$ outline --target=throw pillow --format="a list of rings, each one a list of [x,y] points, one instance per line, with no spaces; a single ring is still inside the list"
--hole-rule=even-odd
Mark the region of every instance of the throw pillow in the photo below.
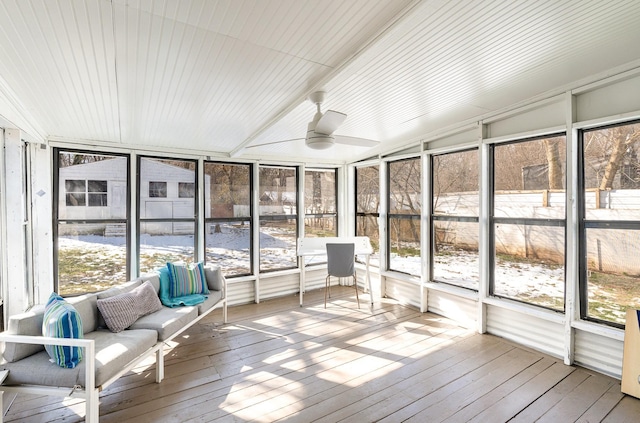
[[[170,297],[179,297],[194,294],[209,294],[209,292],[204,271],[203,263],[199,262],[188,266],[181,264],[176,264],[169,262],[167,266],[169,270],[170,282]]]
[[[161,309],[162,305],[151,283],[148,281],[129,292],[106,298],[97,300],[97,305],[100,312],[103,317],[108,328],[113,332],[120,332],[132,325],[139,318],[152,313]]]
[[[52,293],[48,299],[43,317],[42,332],[43,336],[61,338],[72,338],[74,339],[83,338],[83,331],[81,317],[74,307],[56,293]],[[55,345],[45,345],[45,349],[51,358],[51,361],[64,368],[74,368],[79,364],[83,357],[83,349],[78,347]]]

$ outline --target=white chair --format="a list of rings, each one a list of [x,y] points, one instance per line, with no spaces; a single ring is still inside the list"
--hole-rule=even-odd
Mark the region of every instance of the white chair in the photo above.
[[[360,308],[359,303],[355,265],[355,243],[326,243],[327,257],[327,264],[328,274],[325,281],[325,302],[324,306],[326,309],[327,291],[330,299],[330,280],[331,276],[338,277],[353,277],[353,281],[357,300],[358,308]]]

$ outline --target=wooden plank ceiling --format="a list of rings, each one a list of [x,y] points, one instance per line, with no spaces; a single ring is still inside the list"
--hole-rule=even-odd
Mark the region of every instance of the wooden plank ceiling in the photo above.
[[[0,115],[7,104],[28,121],[37,138],[165,151],[194,151],[217,157],[303,160],[310,163],[344,163],[387,151],[452,123],[469,120],[566,86],[573,82],[611,69],[638,66],[640,58],[640,1],[534,0],[510,2],[499,0],[457,1],[281,0],[0,0]],[[336,134],[381,141],[377,147],[353,147],[338,145],[320,152],[307,148],[302,140],[271,144],[277,141],[303,137],[316,108],[306,97],[320,88],[328,91],[322,110],[333,109],[349,115]]]

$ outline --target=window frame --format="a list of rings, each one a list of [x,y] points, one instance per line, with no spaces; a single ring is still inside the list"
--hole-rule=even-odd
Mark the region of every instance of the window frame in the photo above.
[[[262,169],[272,168],[281,169],[289,169],[295,172],[294,176],[296,187],[295,197],[296,199],[296,214],[272,214],[264,215],[260,213],[261,203],[260,198],[258,198],[258,233],[260,234],[260,227],[266,222],[295,220],[295,240],[300,236],[300,203],[304,200],[300,198],[300,191],[301,175],[300,166],[288,165],[281,165],[259,164],[258,169],[258,191],[262,186],[260,179],[260,174]],[[257,251],[258,257],[258,272],[264,274],[287,270],[296,269],[299,267],[299,261],[296,254],[295,264],[291,266],[280,267],[272,269],[262,269],[262,246],[258,245]]]
[[[199,240],[200,236],[199,223],[199,197],[197,194],[193,200],[193,213],[192,217],[176,218],[142,218],[141,215],[142,204],[141,197],[142,190],[141,190],[143,174],[142,173],[142,160],[146,159],[163,163],[170,161],[180,161],[194,164],[194,174],[195,192],[199,193],[199,160],[195,159],[189,159],[142,155],[136,156],[136,165],[137,171],[136,180],[137,200],[135,229],[137,234],[135,247],[138,273],[142,267],[140,262],[141,254],[141,225],[144,223],[193,223],[194,250],[191,259],[196,262],[199,256]],[[150,192],[147,193],[149,198],[158,199],[170,199],[168,189],[168,182],[164,182],[166,185],[166,197],[152,197]],[[153,182],[163,182],[149,180],[149,186]],[[176,193],[175,199],[180,199]]]
[[[392,268],[392,245],[391,234],[392,220],[417,222],[419,226],[418,232],[421,237],[422,214],[423,204],[421,204],[419,214],[399,213],[392,213],[391,206],[392,191],[391,182],[391,165],[412,160],[417,162],[420,173],[418,180],[420,187],[420,191],[417,198],[422,201],[422,192],[424,188],[422,185],[422,174],[424,170],[422,166],[422,161],[420,157],[418,156],[386,161],[386,191],[387,195],[386,208],[386,224],[387,228],[385,241],[387,246],[386,253],[386,270],[412,276],[420,277],[420,274],[416,275],[399,269]]]
[[[435,263],[436,239],[436,222],[447,222],[474,223],[477,225],[478,233],[480,232],[480,221],[479,217],[480,211],[480,179],[478,179],[478,216],[462,216],[437,214],[434,206],[435,196],[434,182],[435,180],[434,174],[435,170],[434,159],[441,156],[475,151],[479,161],[480,148],[476,146],[473,147],[433,154],[429,154],[429,161],[430,173],[428,214],[430,218],[429,263],[429,274],[434,282],[441,283],[475,292],[479,292],[480,282],[480,277],[477,282],[478,288],[473,288],[453,283],[449,281],[436,279],[435,276]],[[478,178],[481,178],[481,169],[478,169]],[[491,198],[491,210],[493,206],[493,202]],[[492,188],[489,192],[493,192]]]
[[[253,231],[255,225],[255,221],[253,213],[254,207],[254,178],[254,168],[253,164],[243,163],[212,161],[205,160],[203,163],[203,174],[206,179],[206,170],[207,164],[219,165],[244,166],[248,167],[249,177],[249,215],[237,217],[206,217],[206,212],[204,220],[205,230],[211,224],[244,221],[249,222],[249,271],[244,273],[229,274],[225,274],[225,277],[230,278],[249,276],[254,274],[254,257],[255,251]],[[204,251],[205,263],[207,258],[206,243],[207,234],[205,232],[205,253]]]
[[[369,164],[357,166],[354,166],[354,178],[353,182],[354,186],[354,202],[355,206],[354,221],[354,231],[356,236],[367,236],[358,232],[358,220],[362,217],[365,221],[368,217],[375,222],[379,222],[380,214],[381,193],[380,178],[380,169],[381,163],[375,163],[373,164]],[[376,168],[378,172],[378,187],[377,191],[378,199],[378,204],[377,211],[373,212],[365,211],[359,211],[359,205],[358,198],[360,190],[358,184],[358,171],[365,168]],[[374,256],[380,253],[380,246],[376,252],[374,241],[372,244],[374,250],[372,256]],[[364,263],[357,255],[355,260],[360,263]],[[370,263],[370,267],[378,267],[380,266],[374,263]],[[380,228],[378,223],[378,238],[379,236]]]
[[[335,211],[331,213],[306,213],[307,205],[305,200],[304,207],[304,219],[317,218],[329,218],[334,217],[334,222],[335,228],[333,237],[338,235],[339,231],[338,213],[339,207],[338,184],[338,172],[337,168],[328,169],[316,168],[304,168],[305,176],[305,185],[306,183],[307,172],[314,172],[333,173],[334,177],[333,185],[334,189],[334,202],[335,206],[334,209]],[[305,188],[305,197],[307,196],[307,192]],[[305,234],[306,237],[306,231]]]
[[[53,179],[52,212],[53,220],[52,230],[53,246],[52,250],[53,260],[53,286],[55,292],[60,292],[59,268],[59,224],[84,224],[88,223],[101,224],[125,224],[125,247],[126,253],[125,264],[126,268],[125,271],[126,279],[122,281],[123,283],[132,278],[131,266],[132,258],[132,252],[130,244],[132,225],[130,217],[131,215],[131,175],[130,166],[131,158],[129,154],[86,150],[69,148],[55,147],[51,155],[52,159]],[[60,164],[59,160],[60,154],[99,155],[126,159],[126,193],[124,218],[120,218],[104,219],[106,218],[93,219],[84,217],[76,219],[70,218],[60,218],[60,211],[59,207],[60,195],[65,195],[65,205],[67,192],[65,186],[65,192],[61,193],[59,188],[60,180]],[[88,195],[88,179],[84,179],[85,183],[85,196]],[[89,207],[87,197],[85,197],[85,207]],[[107,196],[108,194],[108,180],[107,182]],[[92,291],[86,291],[85,293],[94,292]]]
[[[625,329],[625,324],[589,316],[588,277],[587,229],[608,229],[634,231],[640,231],[640,220],[590,220],[586,219],[586,194],[584,147],[584,136],[586,132],[590,132],[640,123],[640,119],[594,127],[584,128],[578,130],[577,154],[578,158],[577,173],[578,177],[577,200],[578,240],[578,282],[579,304],[579,319],[620,329]]]
[[[488,288],[489,296],[508,300],[559,313],[566,313],[567,307],[567,250],[568,246],[567,239],[567,219],[568,213],[566,188],[569,176],[566,171],[564,176],[565,194],[564,219],[528,218],[519,217],[513,218],[495,216],[495,148],[502,146],[558,137],[565,137],[565,149],[567,140],[566,132],[558,132],[538,136],[513,140],[500,143],[493,143],[488,145],[489,151],[488,158],[489,180],[487,190],[489,194],[489,214],[488,218],[489,224],[488,232],[489,238],[489,252],[488,256],[489,264],[489,273]],[[561,310],[526,301],[516,298],[498,294],[495,293],[496,240],[496,225],[503,224],[527,225],[549,227],[564,227],[564,247],[563,251],[564,257],[563,271],[564,287],[563,309]],[[565,165],[569,158],[565,157]]]

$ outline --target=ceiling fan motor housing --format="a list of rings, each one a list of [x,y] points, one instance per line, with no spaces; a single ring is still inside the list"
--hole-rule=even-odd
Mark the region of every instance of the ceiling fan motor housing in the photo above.
[[[307,132],[306,142],[305,140],[307,146],[313,149],[320,150],[326,149],[331,147],[335,144],[335,140],[334,136],[330,135],[320,134],[312,130]]]

